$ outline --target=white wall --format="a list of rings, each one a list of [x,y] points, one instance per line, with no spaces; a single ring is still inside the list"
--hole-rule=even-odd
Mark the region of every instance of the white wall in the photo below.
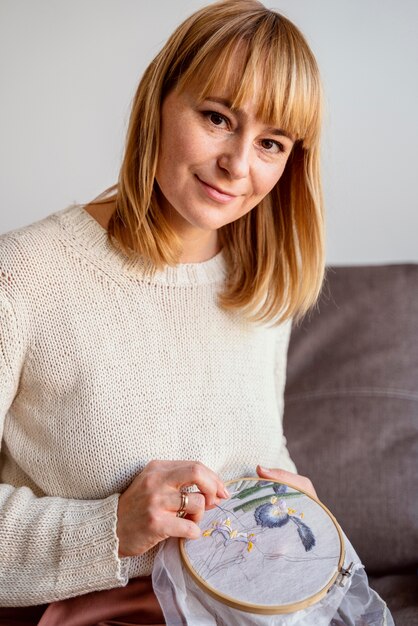
[[[0,0],[0,76],[2,91],[0,102],[0,182],[1,188],[0,233],[31,222],[76,201],[87,201],[117,180],[130,102],[140,75],[175,26],[186,16],[207,2],[200,0],[25,0]],[[273,6],[295,21],[306,35],[320,63],[327,96],[327,110],[324,143],[324,176],[328,221],[328,262],[340,264],[418,261],[418,162],[417,158],[418,134],[418,0],[266,0],[266,5]]]

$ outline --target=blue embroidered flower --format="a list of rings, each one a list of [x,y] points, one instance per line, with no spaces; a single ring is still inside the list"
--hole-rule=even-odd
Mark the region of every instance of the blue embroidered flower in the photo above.
[[[288,507],[284,499],[278,499],[276,495],[270,499],[270,503],[263,504],[257,507],[254,512],[254,516],[257,524],[261,526],[270,528],[281,527],[291,521],[296,525],[299,537],[306,551],[311,550],[316,542],[312,530],[301,520],[303,514],[298,515],[295,510]]]
[[[269,528],[280,527],[288,523],[289,519],[288,508],[284,500],[277,500],[277,498],[273,497],[270,502],[262,505],[256,508],[254,513],[255,519],[258,525]]]

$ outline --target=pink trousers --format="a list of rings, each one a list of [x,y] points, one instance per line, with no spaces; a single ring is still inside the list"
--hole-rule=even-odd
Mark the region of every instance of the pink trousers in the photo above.
[[[130,626],[138,625],[147,626],[163,626],[165,622],[160,606],[153,591],[150,577],[143,577],[130,580],[127,586],[104,591],[99,591],[49,604],[29,607],[7,608],[0,608],[0,625],[17,626]]]

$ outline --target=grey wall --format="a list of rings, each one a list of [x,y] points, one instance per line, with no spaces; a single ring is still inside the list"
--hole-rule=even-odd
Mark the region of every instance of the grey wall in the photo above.
[[[28,223],[79,200],[84,203],[115,182],[122,152],[129,107],[139,76],[174,27],[187,15],[207,2],[199,0],[50,0],[0,0],[0,77],[2,89],[0,104],[0,180],[1,188],[0,233]],[[418,0],[266,0],[266,5],[273,6],[295,21],[306,35],[320,63],[327,96],[327,107],[323,153],[325,191],[328,219],[328,262],[341,264],[418,261],[417,235],[418,229],[417,153],[418,137]]]

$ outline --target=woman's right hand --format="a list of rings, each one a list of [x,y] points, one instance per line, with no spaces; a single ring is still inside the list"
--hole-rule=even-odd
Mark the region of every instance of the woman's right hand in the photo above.
[[[171,536],[195,539],[200,536],[200,530],[197,524],[206,509],[211,508],[229,496],[221,480],[215,473],[200,462],[184,461],[151,461],[120,496],[118,507],[117,533],[119,541],[119,557],[134,556],[142,554],[161,541]],[[195,484],[200,491],[187,493],[188,499],[185,519],[176,515],[182,503],[181,490]]]

